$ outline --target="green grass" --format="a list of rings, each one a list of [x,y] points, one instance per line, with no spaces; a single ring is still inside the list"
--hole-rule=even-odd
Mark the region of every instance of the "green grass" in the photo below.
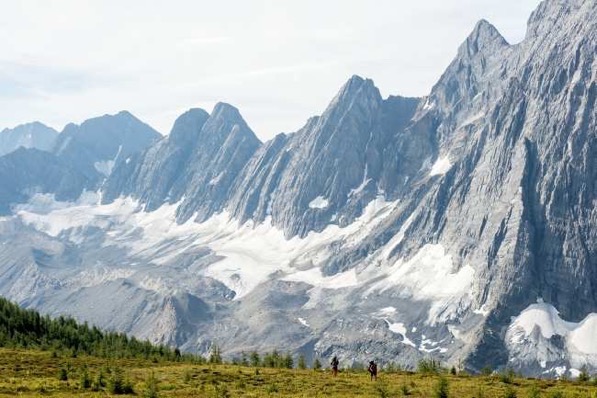
[[[102,397],[111,396],[108,391],[111,378],[118,374],[133,387],[136,397],[208,397],[212,398],[239,397],[401,397],[435,397],[442,376],[447,382],[448,396],[456,398],[500,398],[514,395],[519,398],[533,397],[537,391],[540,397],[550,398],[561,393],[567,398],[597,398],[597,387],[590,383],[515,378],[506,384],[497,376],[460,376],[400,372],[394,373],[381,372],[377,382],[371,382],[366,372],[342,372],[335,378],[327,371],[255,368],[230,365],[195,365],[164,361],[160,362],[138,359],[106,359],[83,356],[54,356],[51,352],[32,350],[0,349],[0,396],[47,397]],[[92,390],[101,371],[107,387],[101,387],[98,392]],[[91,381],[91,386],[88,390],[81,387],[82,380],[86,380],[85,371]],[[63,377],[66,370],[67,381]]]

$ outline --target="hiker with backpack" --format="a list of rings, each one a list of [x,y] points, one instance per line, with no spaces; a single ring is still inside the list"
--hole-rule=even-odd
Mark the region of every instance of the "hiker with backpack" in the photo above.
[[[334,377],[336,377],[338,373],[339,360],[338,360],[337,356],[334,356],[331,362],[332,372]]]
[[[371,381],[375,380],[373,379],[377,380],[377,365],[374,361],[370,361],[369,363],[368,372],[369,372],[371,377]]]

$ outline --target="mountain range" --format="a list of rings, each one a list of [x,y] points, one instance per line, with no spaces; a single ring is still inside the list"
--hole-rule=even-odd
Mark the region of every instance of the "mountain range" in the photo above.
[[[597,371],[597,59],[597,2],[590,0],[544,0],[530,16],[525,40],[511,46],[489,22],[481,20],[426,98],[383,97],[370,79],[352,76],[320,116],[311,117],[298,131],[261,142],[234,106],[219,102],[210,113],[194,108],[179,117],[165,138],[127,112],[92,119],[32,144],[22,139],[33,130],[49,131],[35,123],[1,145],[0,174],[0,295],[53,315],[68,314],[100,326],[204,354],[214,342],[230,357],[244,351],[278,349],[304,353],[308,359],[338,356],[346,366],[373,358],[410,367],[429,355],[449,364],[464,364],[469,370],[508,367],[537,376],[575,375],[584,366]]]

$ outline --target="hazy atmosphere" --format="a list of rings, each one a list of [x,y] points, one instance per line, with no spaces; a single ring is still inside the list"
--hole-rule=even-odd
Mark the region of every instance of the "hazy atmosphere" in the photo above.
[[[217,101],[229,102],[237,107],[260,138],[267,139],[277,133],[297,130],[309,116],[320,113],[340,86],[352,73],[372,78],[385,96],[392,94],[419,96],[426,95],[455,54],[457,48],[479,19],[486,18],[513,44],[524,38],[526,19],[539,0],[507,0],[360,1],[169,1],[28,1],[4,2],[0,16],[0,129],[37,119],[59,130],[68,122],[80,123],[87,118],[126,109],[164,134],[168,133],[176,116],[190,107],[202,107],[209,111]]]

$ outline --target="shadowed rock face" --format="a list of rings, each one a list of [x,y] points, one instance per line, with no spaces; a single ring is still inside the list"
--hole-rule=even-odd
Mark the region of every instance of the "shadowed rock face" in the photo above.
[[[0,214],[10,214],[11,205],[26,201],[33,194],[37,192],[52,192],[58,201],[74,201],[82,194],[84,190],[93,188],[94,182],[71,166],[48,152],[35,149],[20,148],[7,155],[0,157]]]
[[[0,224],[7,241],[19,243],[0,246],[0,279],[21,281],[17,292],[12,284],[0,284],[0,293],[53,313],[70,312],[86,320],[203,353],[214,340],[229,354],[277,348],[326,357],[338,353],[345,362],[364,361],[373,356],[410,366],[430,355],[450,364],[464,361],[471,370],[510,365],[532,375],[555,375],[559,367],[578,368],[583,362],[597,370],[597,352],[583,336],[591,334],[597,306],[597,147],[597,60],[597,5],[594,1],[544,1],[531,16],[525,41],[510,46],[489,22],[479,21],[427,98],[382,97],[372,81],[353,75],[321,115],[309,119],[302,129],[261,144],[233,106],[218,103],[211,114],[196,108],[178,118],[169,136],[129,156],[117,156],[114,169],[101,188],[103,206],[39,209],[35,203]],[[89,315],[80,309],[106,296],[103,310]],[[69,184],[78,174],[50,185],[65,187],[64,199],[74,198]],[[131,303],[116,318],[111,315],[126,300]],[[26,267],[16,268],[9,258],[20,258]]]
[[[80,125],[71,124],[67,125],[59,136],[53,150],[55,154],[71,164],[76,166],[90,178],[102,179],[110,174],[116,160],[125,159],[138,152],[143,150],[160,138],[160,134],[128,112],[124,111],[114,115],[106,115],[88,120]]]
[[[13,129],[5,129],[0,132],[0,157],[14,151],[20,147],[27,148],[33,148],[45,151],[49,151],[52,149],[58,134],[55,130],[38,122],[34,122],[18,126]]]
[[[14,205],[25,202],[35,193],[54,194],[57,199],[65,201],[74,201],[85,191],[96,191],[111,172],[116,161],[121,158],[126,159],[154,143],[161,135],[126,111],[115,115],[108,115],[88,120],[79,126],[70,123],[60,134],[38,122],[19,126],[15,129],[0,131],[0,156],[0,175],[0,183],[3,193],[0,197],[0,207],[5,213]]]

